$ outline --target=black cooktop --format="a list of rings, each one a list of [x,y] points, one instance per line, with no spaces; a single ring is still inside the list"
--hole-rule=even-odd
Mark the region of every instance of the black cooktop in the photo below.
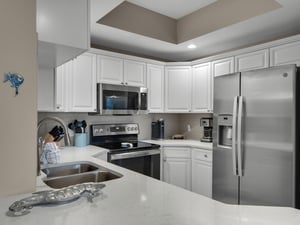
[[[124,151],[128,152],[133,151],[140,151],[152,149],[156,149],[160,148],[160,145],[154,144],[138,141],[134,142],[110,142],[106,143],[92,144],[93,145],[104,148],[108,149],[111,153],[124,152]]]

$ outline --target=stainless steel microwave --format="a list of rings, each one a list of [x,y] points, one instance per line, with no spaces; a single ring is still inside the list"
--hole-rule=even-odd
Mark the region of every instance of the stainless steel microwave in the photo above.
[[[142,87],[138,87],[123,85],[119,85],[103,84],[97,83],[97,114],[104,115],[127,115],[140,114],[144,114],[148,112],[147,107],[147,99],[148,97],[147,92],[147,88]]]

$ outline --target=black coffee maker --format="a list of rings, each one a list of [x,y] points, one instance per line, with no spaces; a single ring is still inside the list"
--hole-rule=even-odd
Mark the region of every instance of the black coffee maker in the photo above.
[[[154,122],[152,122],[152,133],[151,138],[154,139],[164,139],[164,120],[162,119],[160,119]]]
[[[200,140],[203,142],[212,142],[212,133],[213,127],[212,122],[212,118],[201,118],[200,121],[200,125],[203,126],[203,138]]]

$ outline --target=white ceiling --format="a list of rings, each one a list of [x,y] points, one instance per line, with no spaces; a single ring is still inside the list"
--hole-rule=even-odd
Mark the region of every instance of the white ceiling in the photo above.
[[[156,12],[175,19],[178,19],[191,13],[199,9],[217,1],[218,0],[127,0],[127,1],[140,6]]]
[[[272,40],[291,35],[300,33],[300,0],[278,0],[276,1],[284,7],[251,19],[238,23],[179,44],[174,44],[166,42],[107,26],[95,23],[102,17],[118,5],[124,0],[91,0],[91,41],[96,44],[110,48],[119,49],[136,53],[164,59],[172,61],[184,61],[203,57],[234,49]],[[171,10],[167,13],[173,13],[180,9],[178,3],[174,4],[175,0],[160,0],[158,5],[157,0],[133,0],[130,2],[140,2],[140,4],[146,4],[153,3],[150,7],[154,7],[154,2],[163,10]],[[185,4],[191,6],[195,7],[195,3],[202,2],[199,0],[184,0]],[[197,49],[186,49],[190,43],[197,45]],[[181,12],[185,15],[187,7]],[[161,2],[166,2],[173,2],[166,5]],[[183,2],[183,0],[178,0],[178,2]]]

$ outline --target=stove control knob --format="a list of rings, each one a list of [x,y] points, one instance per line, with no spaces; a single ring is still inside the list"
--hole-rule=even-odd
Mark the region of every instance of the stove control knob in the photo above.
[[[99,133],[103,133],[104,131],[103,127],[102,129],[101,127],[99,130]]]
[[[96,134],[100,132],[99,131],[98,129],[94,129],[94,133]]]

